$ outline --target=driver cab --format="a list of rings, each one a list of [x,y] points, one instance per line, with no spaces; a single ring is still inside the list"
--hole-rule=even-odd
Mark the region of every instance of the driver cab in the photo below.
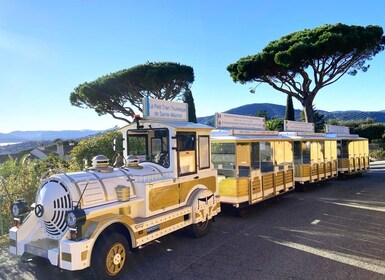
[[[208,126],[194,123],[184,122],[170,122],[141,120],[139,124],[132,124],[125,127],[120,130],[125,138],[123,142],[125,158],[137,158],[140,164],[154,164],[154,167],[165,171],[167,170],[174,173],[174,178],[183,177],[200,173],[211,169],[210,152],[210,133],[212,128]]]

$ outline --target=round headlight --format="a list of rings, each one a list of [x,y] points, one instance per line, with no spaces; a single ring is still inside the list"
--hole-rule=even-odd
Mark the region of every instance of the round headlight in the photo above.
[[[30,207],[28,205],[25,201],[25,200],[21,198],[16,201],[17,202],[12,203],[11,208],[11,210],[13,217],[19,217],[25,215],[30,211]]]
[[[19,216],[20,211],[19,210],[18,204],[13,204],[12,207],[12,215],[15,217]]]
[[[77,222],[77,218],[74,212],[70,211],[69,213],[68,211],[66,218],[66,222],[68,227],[72,228],[76,227]]]

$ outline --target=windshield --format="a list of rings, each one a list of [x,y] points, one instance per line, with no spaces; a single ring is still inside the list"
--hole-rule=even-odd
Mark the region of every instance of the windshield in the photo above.
[[[127,155],[133,155],[137,157],[141,162],[152,162],[160,165],[165,167],[169,167],[169,134],[168,129],[164,128],[159,129],[131,130],[127,131]]]

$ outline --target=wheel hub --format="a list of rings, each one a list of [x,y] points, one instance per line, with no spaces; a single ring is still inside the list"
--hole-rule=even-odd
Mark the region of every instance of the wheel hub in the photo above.
[[[121,255],[118,253],[114,256],[113,261],[114,265],[118,265],[121,261]]]

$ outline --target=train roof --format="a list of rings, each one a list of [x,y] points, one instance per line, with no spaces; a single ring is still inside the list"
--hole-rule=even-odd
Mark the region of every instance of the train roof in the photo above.
[[[213,127],[206,125],[205,125],[198,123],[187,122],[181,121],[173,121],[153,120],[149,120],[143,119],[139,121],[139,125],[144,125],[145,127],[143,128],[148,128],[148,125],[160,127],[170,127],[176,129],[198,130],[205,130],[210,131],[214,129]],[[121,131],[125,131],[131,129],[135,129],[137,128],[137,124],[138,123],[134,122],[132,123],[127,125],[119,129]]]
[[[216,129],[211,132],[211,139],[215,141],[216,140],[226,140],[231,141],[244,140],[248,141],[255,140],[262,141],[277,140],[284,141],[282,140],[288,141],[292,141],[292,139],[288,137],[281,135],[276,131],[250,131],[244,130],[240,131],[229,129]]]
[[[341,140],[369,140],[366,138],[358,136],[360,135],[354,134],[346,134],[330,133],[326,133],[325,136],[330,139]]]
[[[324,133],[308,132],[280,132],[280,135],[288,137],[294,140],[328,140],[330,139],[326,137]]]

